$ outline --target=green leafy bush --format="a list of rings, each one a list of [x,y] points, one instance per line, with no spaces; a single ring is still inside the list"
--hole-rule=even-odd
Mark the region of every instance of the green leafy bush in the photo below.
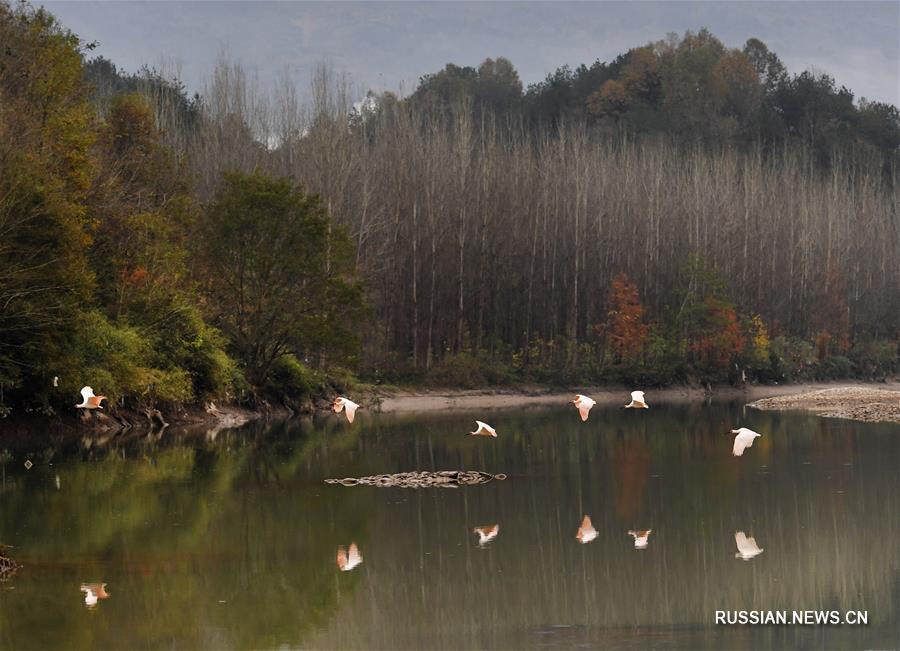
[[[120,402],[129,395],[139,404],[157,402],[179,403],[191,400],[194,394],[190,375],[183,369],[161,369],[152,365],[153,350],[150,342],[137,328],[112,323],[100,311],[90,311],[79,315],[72,348],[65,371],[59,372],[61,392],[75,396],[83,385],[91,385],[96,393],[106,395],[112,404]]]
[[[295,404],[312,396],[323,392],[325,388],[325,380],[322,375],[304,365],[294,355],[285,355],[278,358],[273,364],[265,390],[267,395],[288,405]]]
[[[857,343],[850,352],[850,356],[857,368],[861,376],[867,379],[883,379],[900,371],[900,359],[898,359],[898,346],[896,342],[880,341]]]

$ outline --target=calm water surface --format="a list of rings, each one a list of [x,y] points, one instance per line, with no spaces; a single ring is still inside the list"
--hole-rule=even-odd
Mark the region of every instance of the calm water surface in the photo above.
[[[660,405],[645,412],[595,407],[589,422],[581,424],[572,408],[421,415],[361,415],[353,427],[336,418],[178,439],[66,443],[42,440],[9,451],[0,488],[0,542],[20,567],[0,583],[0,648],[594,648],[897,648],[900,644],[900,426],[853,423],[801,415],[749,412],[739,405]],[[449,490],[327,486],[323,479],[413,470],[473,469],[509,475],[506,481]],[[715,610],[867,610],[868,626],[715,626]],[[742,458],[733,458],[727,430],[742,424],[764,433]],[[763,552],[748,562],[735,557],[738,530],[755,538]],[[350,572],[338,571],[336,553],[355,542],[364,561]],[[464,436],[477,415],[499,429],[497,440]],[[108,596],[88,608],[80,584],[104,582]],[[575,534],[584,514],[590,514],[599,536],[580,545]],[[500,524],[497,537],[481,547],[473,528]],[[652,529],[647,549],[636,549],[628,530]]]

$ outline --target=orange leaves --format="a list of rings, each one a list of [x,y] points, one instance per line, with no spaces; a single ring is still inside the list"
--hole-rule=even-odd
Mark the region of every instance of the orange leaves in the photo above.
[[[745,54],[737,50],[733,50],[723,55],[713,68],[713,85],[717,93],[725,100],[727,110],[734,115],[745,116],[749,114],[757,108],[762,94],[762,88],[757,71]]]
[[[608,80],[602,85],[600,89],[591,95],[588,99],[588,107],[590,112],[600,117],[618,117],[628,109],[628,95],[624,84],[616,80]]]
[[[629,61],[623,70],[622,81],[629,98],[652,101],[659,90],[660,85],[659,66],[658,58],[649,46],[632,50],[629,54]]]
[[[732,358],[742,352],[746,344],[746,338],[743,333],[732,305],[724,300],[708,295],[704,302],[706,313],[704,333],[691,343],[690,348],[698,357],[700,361],[715,369],[724,369],[729,365]]]
[[[606,322],[597,328],[597,332],[605,337],[610,352],[620,361],[632,361],[640,355],[649,333],[649,325],[643,322],[645,310],[640,301],[637,286],[622,272],[613,281],[608,301],[609,309]]]
[[[139,267],[130,272],[123,271],[123,279],[126,284],[131,285],[135,285],[139,284],[146,279],[148,273],[146,267]]]

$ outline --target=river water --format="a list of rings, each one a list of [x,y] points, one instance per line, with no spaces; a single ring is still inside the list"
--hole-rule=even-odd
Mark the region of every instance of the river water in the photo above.
[[[33,443],[6,451],[0,493],[0,573],[0,647],[14,649],[302,648],[457,649],[486,648],[898,648],[900,640],[900,426],[840,421],[799,414],[754,412],[734,403],[654,405],[649,411],[596,406],[585,424],[571,407],[431,414],[360,415],[352,426],[338,416],[183,437],[54,441],[35,431]],[[328,485],[323,480],[407,471],[463,469],[506,474],[506,480],[455,488],[411,488]],[[796,611],[865,612],[867,625],[716,625],[716,611]],[[729,429],[744,425],[764,434],[741,458],[732,457]],[[735,536],[741,532],[763,550],[748,561],[738,557]],[[498,429],[499,438],[466,437],[478,417]],[[597,537],[583,545],[575,536],[584,515],[591,517]],[[338,553],[353,544],[363,562],[339,569]],[[645,548],[637,548],[629,530],[651,530]]]

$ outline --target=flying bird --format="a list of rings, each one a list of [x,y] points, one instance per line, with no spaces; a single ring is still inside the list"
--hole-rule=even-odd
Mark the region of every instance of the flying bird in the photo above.
[[[95,608],[99,599],[106,599],[110,596],[106,590],[106,583],[91,583],[89,584],[81,584],[80,590],[85,593],[85,605],[89,608]]]
[[[478,540],[479,547],[483,547],[497,537],[499,533],[499,523],[491,526],[474,527],[473,532],[479,536],[479,542]]]
[[[332,407],[335,413],[339,413],[344,409],[348,422],[353,423],[356,411],[359,406],[358,404],[344,397],[339,397],[334,400]]]
[[[747,561],[762,553],[764,550],[757,545],[755,538],[751,537],[748,538],[743,531],[735,532],[735,540],[738,551],[734,557]]]
[[[590,542],[597,538],[598,534],[597,530],[593,527],[591,519],[588,515],[585,515],[576,533],[576,538],[582,545]]]
[[[583,422],[588,420],[588,417],[590,410],[596,403],[595,401],[587,396],[578,393],[572,403],[578,410]]]
[[[731,434],[736,434],[733,447],[733,456],[742,456],[745,449],[751,447],[755,438],[759,437],[762,435],[747,428],[742,427],[738,429],[731,430]]]
[[[644,391],[632,391],[631,394],[631,402],[624,407],[629,408],[642,408],[644,409],[649,408],[644,399]]]
[[[475,420],[478,427],[475,432],[469,432],[469,435],[478,436],[486,436],[497,437],[497,433],[495,429],[489,425],[481,421]]]
[[[649,541],[649,537],[653,529],[649,529],[647,530],[629,530],[628,534],[634,538],[634,547],[638,549],[643,549],[647,548]]]
[[[345,550],[343,546],[338,546],[337,557],[337,565],[340,571],[350,571],[352,570],[362,563],[362,557],[355,543],[351,543],[348,550]]]
[[[83,399],[82,403],[76,405],[76,408],[95,409],[102,409],[101,401],[107,399],[107,396],[95,396],[93,390],[90,386],[84,386],[80,392]]]
[[[52,382],[52,383],[54,387],[58,387],[58,382],[59,380],[58,376],[54,376]]]

